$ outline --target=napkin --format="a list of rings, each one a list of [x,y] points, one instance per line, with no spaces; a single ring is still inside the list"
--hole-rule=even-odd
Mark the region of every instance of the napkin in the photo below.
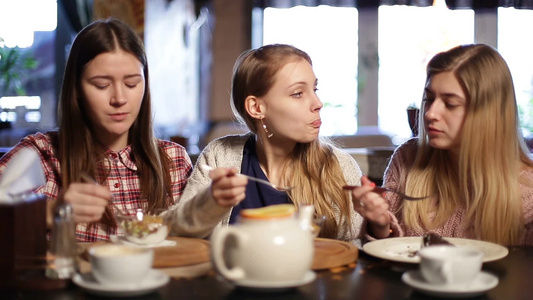
[[[37,152],[28,148],[23,148],[14,155],[8,163],[2,173],[0,179],[0,203],[11,203],[13,204],[24,201],[24,197],[17,197],[27,192],[30,192],[41,186],[45,185],[46,181],[40,158]]]

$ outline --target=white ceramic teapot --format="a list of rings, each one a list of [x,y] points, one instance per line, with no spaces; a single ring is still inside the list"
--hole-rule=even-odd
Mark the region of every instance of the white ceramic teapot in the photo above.
[[[297,220],[294,215],[295,209],[292,204],[281,204],[255,209],[246,209],[241,211],[239,223],[217,230],[211,238],[212,258],[217,271],[230,281],[279,282],[299,281],[310,271],[313,260],[314,250],[313,236],[309,229],[301,225],[300,219],[310,219],[301,216]]]

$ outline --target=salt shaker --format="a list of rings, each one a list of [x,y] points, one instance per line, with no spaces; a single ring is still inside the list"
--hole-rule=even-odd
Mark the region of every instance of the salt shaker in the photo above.
[[[51,261],[46,271],[46,276],[50,278],[59,279],[69,279],[77,272],[78,268],[76,256],[76,248],[75,225],[73,218],[73,213],[71,205],[67,203],[62,203],[57,205],[54,214],[54,222],[51,234],[50,249]]]

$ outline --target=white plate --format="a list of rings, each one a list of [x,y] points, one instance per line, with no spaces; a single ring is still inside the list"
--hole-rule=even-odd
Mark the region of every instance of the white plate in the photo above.
[[[497,286],[499,281],[497,277],[490,273],[482,271],[470,284],[452,285],[437,285],[426,282],[419,270],[405,272],[402,276],[402,281],[421,293],[439,297],[457,298],[472,297],[478,296]]]
[[[420,263],[420,258],[417,254],[422,242],[422,237],[398,237],[396,238],[387,238],[366,243],[363,247],[363,250],[370,255],[384,259],[398,262],[411,263]],[[456,246],[470,246],[481,250],[484,254],[483,262],[487,262],[497,260],[507,256],[508,250],[506,247],[496,244],[484,241],[459,238],[452,238],[444,237],[445,240]]]
[[[167,284],[170,279],[168,275],[159,271],[151,269],[144,280],[138,284],[134,284],[110,286],[102,285],[94,279],[92,273],[75,274],[72,278],[73,282],[88,292],[93,294],[105,296],[116,296],[125,297],[136,296],[150,293]]]
[[[304,285],[311,282],[316,278],[316,274],[312,271],[308,271],[301,280],[294,281],[280,282],[275,282],[269,281],[267,282],[251,280],[245,280],[235,281],[234,283],[236,286],[250,290],[265,292],[272,292],[284,290]]]

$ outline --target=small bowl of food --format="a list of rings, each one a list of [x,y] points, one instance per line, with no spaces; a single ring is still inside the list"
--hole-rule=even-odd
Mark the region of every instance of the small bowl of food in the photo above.
[[[307,204],[303,204],[298,207],[297,217],[302,227],[303,228],[310,231],[314,238],[317,238],[324,224],[327,219],[327,217],[316,212],[315,213],[314,205]]]
[[[144,212],[142,209],[138,209],[127,215],[117,215],[117,221],[124,234],[124,238],[128,241],[137,244],[143,245],[154,244],[158,244],[162,242],[167,238],[169,231],[169,225],[161,215],[163,209],[152,213]]]
[[[327,219],[327,217],[323,215],[315,214],[314,215],[312,221],[311,227],[312,227],[311,231],[313,235],[315,238],[318,237],[319,234],[324,224]]]

